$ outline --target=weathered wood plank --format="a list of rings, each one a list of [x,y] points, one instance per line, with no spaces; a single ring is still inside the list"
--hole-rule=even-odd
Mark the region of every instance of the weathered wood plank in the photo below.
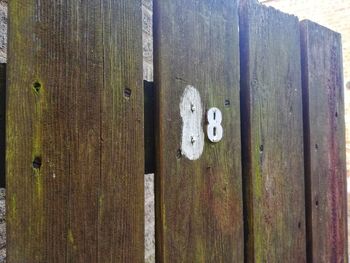
[[[243,164],[245,214],[246,247],[245,252],[246,262],[306,262],[304,188],[303,131],[300,53],[300,35],[298,18],[284,14],[274,9],[246,1],[242,1],[240,8],[241,69]]]
[[[5,168],[5,155],[6,151],[5,147],[6,143],[6,63],[0,63],[0,187],[4,188],[6,183]]]
[[[341,40],[341,35],[310,21],[301,21],[301,28],[303,87],[305,151],[306,203],[308,254],[308,262],[347,262],[347,202],[346,179],[346,154],[344,108],[344,93]]]
[[[157,243],[157,262],[243,262],[243,225],[241,171],[240,117],[239,104],[239,49],[237,1],[219,0],[205,0],[201,1],[191,0],[159,0],[154,2],[155,50],[155,87],[157,94],[158,119],[157,126],[156,223]],[[222,111],[224,135],[222,142],[214,144],[203,138],[205,129],[205,111],[212,107],[217,107]],[[193,134],[195,140],[191,142],[191,134],[184,131],[181,114],[186,118],[200,118],[196,125],[204,125]],[[197,106],[192,109],[190,103],[181,102],[186,90]],[[204,148],[201,156],[201,143],[204,143]],[[198,152],[188,153],[198,147]],[[196,123],[187,124],[194,127]],[[188,158],[197,159],[192,161]]]
[[[141,1],[58,1],[14,0],[9,2],[9,50],[7,132],[7,186],[8,262],[141,262],[143,258],[143,199],[143,112],[141,19]]]
[[[144,262],[144,102],[142,62],[142,19],[141,0],[111,0],[103,2],[102,11],[104,30],[103,37],[104,55],[104,88],[102,98],[102,121],[101,126],[102,154],[101,167],[102,171],[100,196],[99,201],[100,210],[99,235],[99,262]]]
[[[102,19],[99,1],[89,1],[89,3],[72,1],[71,6],[67,6],[67,15],[62,14],[66,20],[66,26],[75,28],[76,32],[61,28],[58,32],[67,33],[70,44],[69,49],[75,50],[69,55],[75,60],[69,62],[80,65],[74,69],[69,67],[76,74],[72,84],[73,92],[68,96],[75,99],[68,101],[67,106],[72,108],[69,115],[70,123],[63,129],[71,129],[69,147],[70,145],[69,158],[70,165],[69,169],[68,218],[67,251],[67,260],[71,262],[84,262],[93,260],[98,262],[98,219],[100,179],[103,175],[101,160],[102,151],[101,134],[101,113],[102,108],[101,99],[104,90],[103,75],[103,58]],[[69,87],[61,88],[63,92]],[[59,44],[64,46],[65,42]],[[46,86],[50,88],[51,84]]]
[[[63,25],[58,23],[59,16],[62,15],[59,6],[50,0],[50,9],[46,3],[39,7],[35,1],[19,1],[15,0],[9,2],[9,36],[7,90],[8,98],[6,117],[7,121],[6,141],[7,217],[7,262],[58,262],[67,257],[67,243],[69,212],[68,201],[70,170],[70,152],[67,146],[71,131],[67,128],[70,124],[70,106],[71,79],[75,79],[78,75],[73,71],[72,63],[65,63],[64,41],[57,32],[63,29]]]

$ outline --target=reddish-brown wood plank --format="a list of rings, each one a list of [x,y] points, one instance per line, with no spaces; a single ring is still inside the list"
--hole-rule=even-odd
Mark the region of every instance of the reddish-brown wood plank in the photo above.
[[[305,144],[306,208],[307,223],[308,261],[317,263],[328,262],[347,262],[347,209],[345,132],[344,109],[344,94],[341,38],[340,34],[307,20],[301,23],[303,88]]]
[[[299,23],[297,18],[280,12],[274,9],[248,1],[242,1],[240,11],[241,71],[243,163],[243,171],[245,214],[246,223],[245,227],[246,241],[245,257],[246,262],[294,262],[299,263],[306,262],[304,179],[302,99],[300,55],[300,38]]]
[[[157,138],[156,211],[157,253],[157,262],[171,263],[182,262],[243,262],[243,225],[242,202],[239,90],[239,48],[237,2],[230,0],[159,0],[154,2],[155,50],[155,88],[157,92],[158,119]],[[194,134],[194,140],[190,146],[191,135],[184,131],[181,113],[184,119],[188,116],[199,114],[199,121],[202,126],[199,133],[206,131],[205,114],[210,107],[218,107],[222,112],[223,117],[222,126],[224,130],[224,138],[218,143],[212,143],[205,137],[203,153],[195,160],[190,160],[182,143],[183,134],[189,148],[196,147],[202,141]],[[193,109],[190,104],[183,104],[180,111],[180,103],[188,86],[193,86],[198,92],[191,93],[196,99],[199,95],[202,102]]]

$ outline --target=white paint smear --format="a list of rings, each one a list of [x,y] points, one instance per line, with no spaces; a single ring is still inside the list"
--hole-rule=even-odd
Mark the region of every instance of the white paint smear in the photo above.
[[[204,146],[204,134],[202,126],[202,119],[203,113],[200,94],[197,89],[192,86],[186,86],[185,90],[181,99],[180,106],[180,113],[183,121],[182,138],[181,149],[184,156],[191,160],[195,160],[199,159],[203,152]]]

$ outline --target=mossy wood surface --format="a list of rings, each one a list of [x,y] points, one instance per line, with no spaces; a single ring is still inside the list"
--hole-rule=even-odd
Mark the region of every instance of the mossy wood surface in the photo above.
[[[157,262],[171,263],[182,262],[243,262],[243,225],[241,169],[240,113],[239,106],[239,48],[237,2],[230,0],[202,0],[159,0],[154,2],[155,50],[155,88],[157,92],[157,127],[156,221],[157,243]],[[202,122],[204,132],[206,131],[205,112],[212,107],[217,107],[222,111],[224,136],[221,142],[214,144],[205,139],[204,152],[198,160],[192,161],[181,155],[182,122],[179,106],[183,92],[189,84],[197,89],[201,97],[203,111]]]
[[[5,171],[5,156],[6,148],[5,150],[6,144],[6,64],[4,63],[0,63],[0,187],[4,189],[6,180]]]
[[[301,26],[303,87],[305,139],[306,203],[308,254],[308,262],[348,262],[347,251],[347,216],[346,165],[346,152],[344,110],[344,94],[341,35],[310,21],[302,21]]]
[[[250,3],[246,1],[240,7],[241,70],[242,86],[242,124],[244,195],[246,226],[245,230],[246,238],[246,262],[292,262],[301,263],[306,261],[305,223],[303,133],[301,74],[300,41],[299,23],[297,18],[280,12],[272,8]]]
[[[9,5],[9,48],[7,126],[7,262],[12,263],[97,262],[142,262],[144,258],[144,183],[142,62],[141,0],[96,1],[10,0]]]

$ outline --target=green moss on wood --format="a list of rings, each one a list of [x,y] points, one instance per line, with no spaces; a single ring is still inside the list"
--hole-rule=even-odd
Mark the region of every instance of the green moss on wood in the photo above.
[[[16,196],[17,195],[13,194],[10,199],[10,201],[8,207],[9,208],[7,212],[8,213],[7,217],[7,221],[11,221],[13,224],[17,216],[17,203]]]
[[[69,229],[68,232],[67,237],[68,241],[70,244],[74,244],[74,238],[73,233],[71,229]]]

